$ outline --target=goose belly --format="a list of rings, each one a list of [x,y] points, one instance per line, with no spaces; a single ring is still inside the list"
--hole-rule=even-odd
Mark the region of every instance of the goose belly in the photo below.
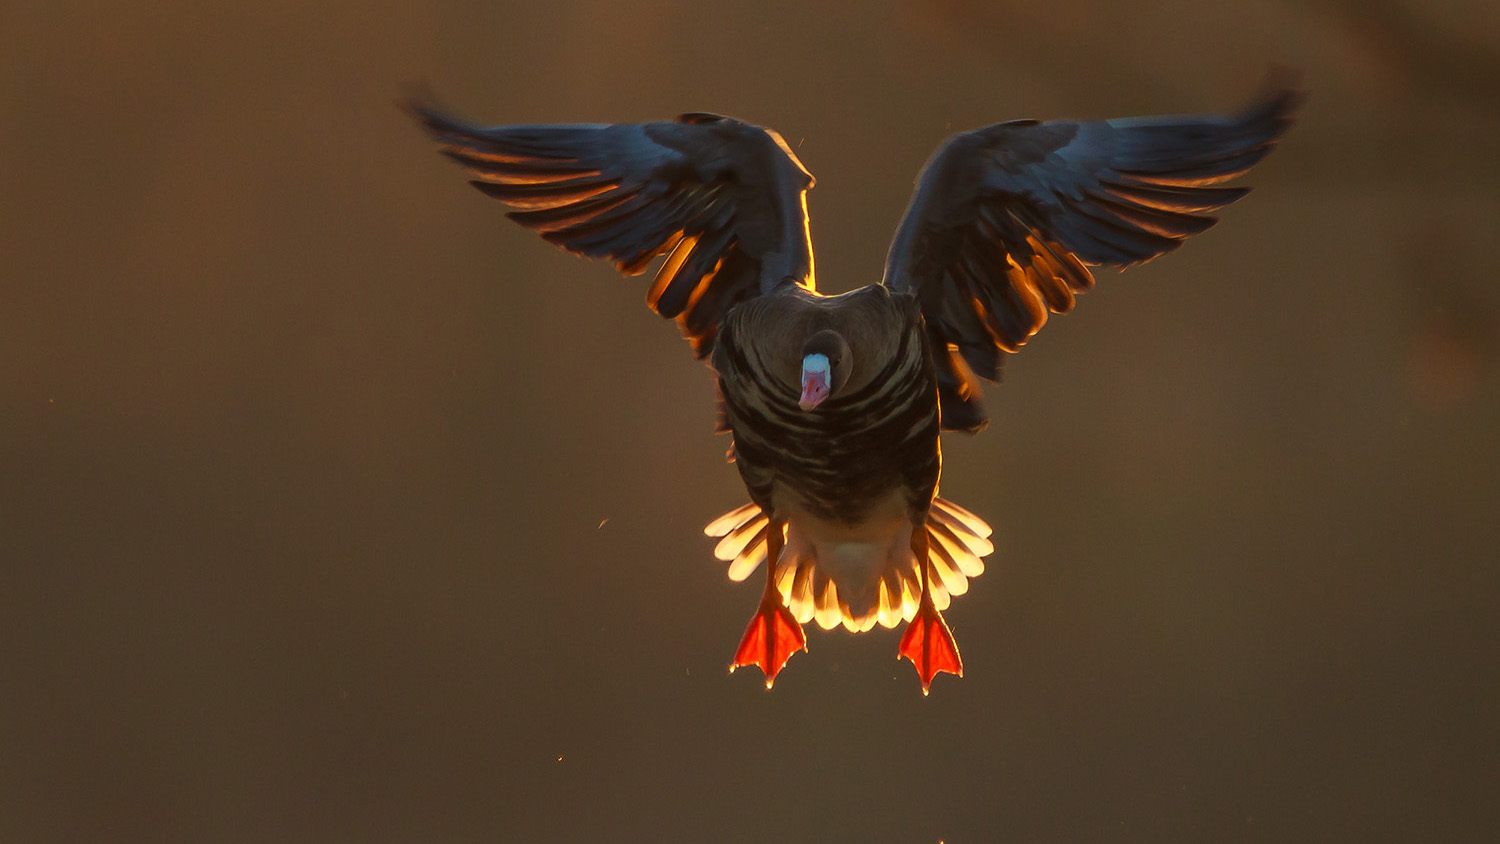
[[[805,507],[792,490],[782,489],[774,496],[777,512],[786,513],[788,526],[785,561],[810,561],[818,574],[833,581],[840,599],[854,616],[864,616],[876,606],[881,578],[911,569],[916,563],[911,547],[914,524],[911,518],[911,507],[903,490],[892,489],[882,498],[872,503],[861,521],[854,523],[827,518]]]

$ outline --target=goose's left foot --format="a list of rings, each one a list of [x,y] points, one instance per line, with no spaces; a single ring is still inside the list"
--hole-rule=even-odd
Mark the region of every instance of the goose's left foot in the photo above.
[[[911,660],[919,675],[924,696],[928,694],[932,680],[939,672],[947,672],[961,677],[963,672],[962,663],[956,643],[947,624],[929,598],[925,596],[921,606],[903,634],[899,648],[899,656]]]

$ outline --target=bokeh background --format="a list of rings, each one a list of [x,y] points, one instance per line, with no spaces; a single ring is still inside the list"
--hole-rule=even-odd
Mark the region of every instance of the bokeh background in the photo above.
[[[1494,841],[1500,832],[1500,258],[1500,17],[1486,0],[892,3],[15,2],[0,12],[0,842]],[[819,180],[809,199],[821,286],[837,292],[876,280],[918,167],[947,133],[1014,117],[1094,117],[1231,108],[1249,98],[1272,62],[1301,68],[1313,97],[1285,145],[1246,180],[1257,190],[1175,255],[1100,283],[1073,315],[1052,321],[988,393],[993,425],[979,438],[945,437],[944,494],[986,516],[998,531],[988,571],[948,613],[969,669],[923,697],[892,632],[815,634],[769,694],[755,671],[725,673],[759,587],[729,584],[700,526],[745,498],[713,427],[711,376],[641,303],[645,283],[563,254],[510,224],[392,105],[422,79],[456,111],[482,122],[632,121],[712,109],[778,128]]]

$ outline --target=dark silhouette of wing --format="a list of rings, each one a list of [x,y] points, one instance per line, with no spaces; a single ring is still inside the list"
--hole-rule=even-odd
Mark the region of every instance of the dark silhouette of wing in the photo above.
[[[1048,312],[1065,313],[1094,282],[1088,264],[1124,269],[1177,248],[1187,236],[1207,230],[1217,219],[1206,214],[1241,198],[1249,188],[1217,186],[1259,162],[1288,128],[1302,97],[1283,76],[1274,77],[1265,94],[1238,114],[1141,117],[1089,122],[1015,120],[949,137],[926,164],[890,250],[883,283],[918,297],[938,370],[944,429],[977,431],[985,425],[979,379],[998,380],[1004,352],[1016,352],[1046,321]]]
[[[568,124],[474,127],[445,116],[432,107],[414,100],[407,107],[445,153],[471,171],[473,186],[514,208],[507,216],[573,254],[611,260],[625,275],[640,275],[654,258],[667,254],[647,294],[647,305],[664,317],[676,319],[700,359],[710,354],[720,322],[733,305],[792,283],[814,289],[813,260],[805,210],[805,191],[814,184],[811,176],[776,132],[713,114],[686,114],[673,121],[633,124]]]

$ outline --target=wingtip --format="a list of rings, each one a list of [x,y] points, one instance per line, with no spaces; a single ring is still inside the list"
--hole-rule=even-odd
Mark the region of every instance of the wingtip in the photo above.
[[[1268,69],[1259,88],[1259,92],[1242,114],[1242,120],[1281,120],[1289,122],[1308,100],[1310,93],[1302,84],[1303,75],[1300,70],[1286,65],[1273,64]]]
[[[404,85],[402,94],[395,102],[396,107],[416,122],[430,137],[437,139],[455,130],[464,127],[462,123],[449,115],[447,108],[437,96],[428,82],[424,79],[419,79]]]
[[[1272,63],[1267,70],[1263,84],[1261,89],[1269,91],[1290,91],[1305,95],[1306,91],[1302,86],[1303,73],[1300,69],[1280,63]]]
[[[438,101],[432,87],[424,77],[411,81],[402,86],[401,93],[395,102],[397,108],[415,118],[420,119],[430,112],[435,110]]]

